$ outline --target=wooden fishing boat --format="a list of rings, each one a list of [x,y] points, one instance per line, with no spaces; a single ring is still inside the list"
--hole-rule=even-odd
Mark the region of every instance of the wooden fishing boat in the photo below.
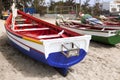
[[[104,20],[100,19],[103,21],[104,25],[108,26],[108,27],[116,29],[120,29],[120,20],[117,20],[118,17],[106,17],[106,20]]]
[[[87,24],[90,26],[99,27],[103,27],[111,29],[116,29],[120,30],[120,22],[116,22],[108,20],[104,21],[100,21],[99,19],[91,17],[91,18],[87,20],[89,22]],[[80,22],[80,24],[81,24],[81,23]]]
[[[101,27],[109,28],[109,29],[117,29],[117,30],[120,30],[120,22],[109,21],[108,19],[107,21],[101,21],[95,18],[92,18],[92,17],[90,19],[87,20],[89,21],[89,24],[87,24],[87,26],[90,26],[93,27],[93,24],[94,24],[94,27],[100,27],[101,28]],[[64,16],[59,14],[59,15],[57,15],[57,17],[56,17],[56,25],[59,25],[60,23],[67,22],[67,23],[73,23],[78,25],[79,24],[84,26],[85,25],[86,26],[86,24],[83,24],[83,23],[82,24],[80,19],[69,19],[70,18],[66,19]],[[90,24],[90,23],[92,23]],[[102,25],[101,25],[102,24]]]
[[[17,10],[17,15],[15,18],[13,14],[10,14],[10,15],[6,21],[5,26],[6,32],[11,44],[17,48],[22,52],[27,55],[37,60],[47,64],[60,70],[63,76],[67,75],[67,74],[69,67],[70,67],[76,64],[82,60],[83,60],[88,50],[89,44],[91,37],[90,35],[82,35],[72,31],[68,30],[64,28],[61,28],[57,26],[41,20],[34,17],[21,11]]]
[[[71,21],[66,21],[62,19],[64,18],[58,18],[60,19],[56,20],[57,25],[59,25],[60,26],[76,32],[79,33],[92,35],[92,40],[95,41],[102,43],[112,45],[116,45],[114,44],[120,43],[120,32],[118,28],[120,28],[120,27],[113,28],[109,26],[110,27],[104,26],[93,26],[88,24],[84,24],[78,23]]]
[[[108,28],[117,29],[119,29],[120,31],[120,22],[108,21],[104,21],[102,22],[106,25],[103,25]]]
[[[120,16],[110,16],[106,17],[109,21],[118,22],[120,22]]]

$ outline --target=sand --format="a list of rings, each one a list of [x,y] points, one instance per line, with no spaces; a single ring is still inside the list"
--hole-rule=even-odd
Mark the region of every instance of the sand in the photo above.
[[[111,46],[98,43],[94,42],[90,42],[90,44],[87,56],[85,57],[83,61],[71,67],[69,73],[66,77],[61,76],[55,69],[51,67],[40,62],[36,61],[25,55],[20,52],[16,49],[10,45],[8,44],[8,40],[4,27],[4,21],[2,20],[0,20],[0,80],[120,80],[120,44],[118,44],[115,46]],[[53,19],[49,18],[41,18],[52,23],[56,22]]]

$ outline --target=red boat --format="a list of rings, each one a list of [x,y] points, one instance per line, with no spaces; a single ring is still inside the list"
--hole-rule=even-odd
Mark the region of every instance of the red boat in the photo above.
[[[47,64],[58,69],[60,69],[60,71],[64,76],[68,74],[67,73],[69,68],[70,67],[76,64],[82,60],[83,60],[85,56],[87,53],[89,45],[89,40],[90,42],[91,36],[89,35],[85,35],[79,34],[75,32],[68,30],[64,28],[61,28],[57,26],[41,20],[34,17],[21,11],[15,9],[15,10],[12,11],[15,13],[10,14],[10,15],[6,21],[5,26],[6,32],[11,44],[25,54],[39,61]],[[17,12],[14,12],[15,11]]]

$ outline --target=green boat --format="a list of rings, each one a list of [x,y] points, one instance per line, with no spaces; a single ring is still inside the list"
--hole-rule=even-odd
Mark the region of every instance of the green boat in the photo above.
[[[64,27],[65,28],[76,32],[81,34],[85,34],[92,35],[92,40],[98,42],[110,45],[117,45],[115,44],[120,43],[120,29],[116,29],[111,27],[104,26],[103,28],[103,26],[97,27],[98,26],[93,26],[86,24],[75,23],[75,22],[68,20],[66,21],[62,19],[61,21],[60,17],[57,21],[56,19],[56,24],[60,26],[60,27]]]
[[[118,43],[120,43],[120,35],[117,35],[108,37],[96,36],[92,35],[92,40],[98,42],[106,44],[113,45],[113,46]]]

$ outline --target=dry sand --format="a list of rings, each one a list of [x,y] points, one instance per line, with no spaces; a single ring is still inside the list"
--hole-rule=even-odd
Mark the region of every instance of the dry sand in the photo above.
[[[118,45],[112,47],[112,46],[102,44],[94,42],[91,42],[87,56],[85,57],[83,61],[71,67],[69,73],[66,77],[61,76],[56,70],[49,66],[36,61],[25,55],[24,55],[20,52],[8,44],[8,41],[4,27],[4,21],[2,20],[0,20],[0,80],[120,80],[120,44],[116,44]],[[41,18],[43,19],[52,22],[50,23],[54,23],[54,20],[50,18]]]

